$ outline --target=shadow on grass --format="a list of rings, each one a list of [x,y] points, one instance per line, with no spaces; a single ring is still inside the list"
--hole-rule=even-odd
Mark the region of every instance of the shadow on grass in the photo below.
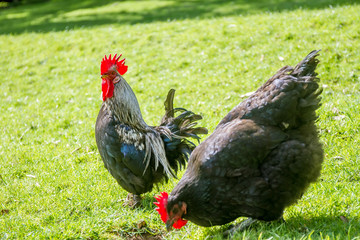
[[[356,0],[255,0],[251,1],[245,0],[237,0],[231,1],[215,0],[201,1],[197,0],[191,1],[183,1],[179,0],[169,1],[125,1],[105,0],[101,1],[91,0],[78,1],[66,0],[61,1],[57,0],[47,2],[29,5],[25,5],[9,9],[0,10],[0,20],[2,23],[0,27],[0,34],[5,34],[9,33],[18,34],[25,32],[39,32],[60,31],[78,28],[82,28],[105,25],[106,24],[129,24],[148,23],[158,21],[167,21],[183,19],[206,18],[254,14],[265,11],[269,12],[288,11],[295,10],[299,8],[314,9],[328,8],[330,6],[336,6],[358,4]]]
[[[348,218],[329,216],[322,217],[316,217],[307,219],[301,218],[293,218],[286,220],[285,226],[291,230],[296,231],[300,233],[306,234],[310,234],[313,236],[317,236],[321,233],[322,235],[326,234],[335,238],[338,236],[346,236],[350,239],[360,235],[360,220],[358,217]]]
[[[325,217],[303,218],[299,217],[295,218],[286,219],[286,222],[280,221],[266,222],[260,221],[253,224],[245,230],[248,235],[262,233],[262,237],[267,238],[271,238],[273,234],[280,235],[285,234],[290,237],[291,236],[295,239],[301,236],[309,236],[316,237],[321,235],[325,238],[325,234],[334,238],[338,236],[346,236],[350,239],[360,235],[360,220],[358,217],[346,219],[348,218],[339,217],[323,216]],[[229,229],[233,225],[223,226],[213,229],[209,229],[208,234],[211,235],[221,236],[225,230]],[[243,236],[243,232],[236,232],[235,235]]]

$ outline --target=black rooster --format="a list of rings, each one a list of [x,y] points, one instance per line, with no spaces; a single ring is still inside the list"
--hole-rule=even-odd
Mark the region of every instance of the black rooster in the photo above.
[[[200,127],[195,128],[196,122],[201,119],[201,116],[182,108],[173,108],[173,100],[175,90],[170,90],[167,98],[165,102],[165,116],[162,118],[160,126],[154,127],[147,125],[143,119],[138,102],[134,93],[131,88],[122,76],[127,70],[123,60],[119,61],[120,56],[111,58],[111,54],[109,58],[105,57],[102,61],[101,66],[103,102],[97,119],[95,131],[96,141],[100,154],[106,168],[122,187],[131,194],[128,195],[128,204],[132,206],[138,205],[140,199],[138,195],[151,191],[154,184],[158,183],[171,177],[175,177],[177,170],[186,164],[187,160],[195,145],[185,138],[192,138],[199,139],[198,134],[206,134],[208,129]],[[174,112],[181,112],[178,117],[174,117]]]
[[[168,230],[173,226],[178,228],[185,224],[185,219],[202,226],[222,225],[230,222],[241,216],[260,220],[271,221],[281,218],[285,207],[295,203],[303,194],[308,186],[318,178],[323,160],[323,151],[315,124],[317,118],[315,110],[319,108],[321,91],[315,71],[318,61],[316,57],[319,51],[313,51],[294,68],[286,66],[281,69],[252,95],[229,112],[216,128],[214,132],[193,151],[190,157],[189,163],[185,173],[168,198],[166,192],[156,198],[159,212],[166,223]]]

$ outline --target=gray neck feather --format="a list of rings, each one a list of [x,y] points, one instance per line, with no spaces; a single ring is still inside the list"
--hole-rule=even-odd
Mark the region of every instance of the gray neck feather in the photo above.
[[[110,108],[113,113],[118,120],[123,123],[139,129],[144,130],[148,128],[148,126],[145,122],[142,116],[138,101],[133,91],[129,85],[124,78],[120,77],[122,79],[114,85],[114,93],[112,98],[107,99],[105,103],[108,108]]]

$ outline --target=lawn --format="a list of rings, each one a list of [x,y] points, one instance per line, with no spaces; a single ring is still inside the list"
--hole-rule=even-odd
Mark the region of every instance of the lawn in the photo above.
[[[167,233],[155,209],[153,196],[164,190],[170,192],[178,180],[173,180],[144,195],[143,208],[131,209],[121,206],[127,193],[120,188],[104,167],[97,150],[94,133],[94,125],[101,102],[100,60],[107,53],[123,53],[129,69],[125,76],[138,98],[144,118],[150,126],[157,124],[163,113],[163,102],[169,89],[176,88],[175,106],[181,106],[202,114],[201,124],[212,132],[217,124],[228,111],[243,99],[242,95],[255,90],[284,65],[294,65],[313,49],[322,49],[318,71],[323,87],[322,102],[317,123],[325,151],[325,160],[320,180],[311,186],[301,200],[295,205],[286,209],[284,215],[285,223],[260,223],[245,231],[238,233],[237,239],[360,239],[360,134],[360,23],[359,19],[360,5],[358,1],[305,0],[207,1],[103,1],[88,0],[84,1],[55,0],[42,3],[0,9],[0,143],[0,239],[202,239],[215,235],[215,239],[221,239],[221,233],[226,227],[203,228],[190,223],[183,229]]]

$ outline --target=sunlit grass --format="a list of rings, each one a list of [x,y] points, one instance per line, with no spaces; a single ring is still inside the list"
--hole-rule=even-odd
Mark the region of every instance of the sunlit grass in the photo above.
[[[240,96],[256,89],[282,66],[295,64],[313,49],[322,49],[318,71],[323,85],[323,104],[319,111],[318,125],[326,154],[322,174],[318,182],[312,185],[299,202],[286,210],[284,216],[286,223],[260,223],[253,228],[239,234],[238,238],[251,239],[359,239],[360,231],[360,169],[359,135],[360,123],[360,63],[360,24],[358,17],[360,6],[342,0],[343,6],[337,6],[330,1],[304,2],[305,9],[298,9],[298,3],[269,1],[267,13],[259,1],[243,6],[236,1],[231,4],[212,1],[207,6],[194,2],[161,1],[151,2],[127,1],[119,2],[105,1],[100,5],[95,1],[56,1],[43,4],[28,5],[1,10],[0,43],[0,103],[0,239],[75,239],[123,238],[146,232],[168,239],[203,239],[210,235],[219,236],[224,227],[202,228],[190,223],[181,230],[168,233],[154,209],[152,196],[163,190],[170,191],[178,180],[174,180],[145,195],[142,208],[132,210],[121,206],[126,194],[106,171],[98,154],[94,137],[95,120],[100,106],[100,61],[105,54],[122,52],[130,68],[125,76],[137,95],[145,120],[153,125],[158,123],[163,113],[163,102],[169,89],[176,88],[175,105],[187,108],[203,115],[204,119],[201,124],[212,130],[225,114],[242,99]],[[144,219],[148,226],[139,230],[138,223]],[[177,6],[186,16],[172,15],[176,10]],[[186,6],[192,7],[188,12]]]

